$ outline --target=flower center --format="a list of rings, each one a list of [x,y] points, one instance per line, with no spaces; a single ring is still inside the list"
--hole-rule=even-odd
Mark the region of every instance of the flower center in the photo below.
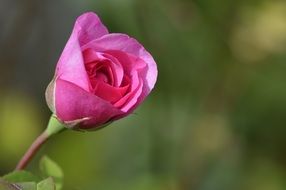
[[[87,73],[91,82],[92,87],[94,87],[95,86],[97,82],[101,82],[106,83],[112,86],[115,85],[112,83],[114,83],[112,71],[111,69],[106,62],[107,61],[100,61],[96,62],[86,63],[85,65]]]
[[[118,60],[111,56],[93,51],[92,49],[88,49],[83,52],[84,58],[84,63],[87,74],[89,78],[90,84],[90,92],[103,99],[113,104],[117,102],[128,93],[129,88],[131,88],[129,76],[124,75],[122,67]]]
[[[96,68],[95,75],[94,77],[99,81],[100,81],[110,84],[111,86],[113,82],[112,79],[112,74],[110,68],[107,67],[103,65],[100,65],[100,66]]]

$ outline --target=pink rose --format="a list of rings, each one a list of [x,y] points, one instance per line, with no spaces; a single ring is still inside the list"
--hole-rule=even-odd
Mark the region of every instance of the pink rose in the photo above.
[[[58,119],[68,127],[73,128],[89,129],[102,126],[110,122],[126,116],[134,111],[146,97],[154,87],[157,77],[157,67],[153,58],[138,41],[124,34],[116,33],[109,33],[105,26],[101,22],[98,16],[95,13],[89,12],[83,14],[77,19],[70,37],[57,64],[54,78],[47,88],[46,95],[46,99],[49,106]]]

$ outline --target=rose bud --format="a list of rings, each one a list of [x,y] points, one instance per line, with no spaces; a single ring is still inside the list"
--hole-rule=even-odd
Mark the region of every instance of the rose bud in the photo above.
[[[113,121],[126,116],[133,112],[142,102],[154,87],[157,77],[157,67],[153,58],[138,41],[125,34],[115,33],[109,33],[107,29],[101,22],[98,16],[95,13],[89,12],[80,16],[76,21],[71,35],[61,55],[56,67],[54,78],[48,86],[46,92],[46,99],[49,107],[57,119],[67,127],[77,129],[95,129],[104,126]]]

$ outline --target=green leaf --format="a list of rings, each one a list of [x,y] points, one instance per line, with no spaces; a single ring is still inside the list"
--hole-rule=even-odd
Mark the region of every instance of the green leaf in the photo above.
[[[0,183],[0,190],[14,190],[16,189],[11,189],[8,185],[1,182]]]
[[[56,190],[56,186],[54,182],[52,177],[50,177],[42,181],[37,184],[37,190]]]
[[[37,186],[35,182],[25,182],[21,183],[17,183],[17,186],[21,187],[18,189],[25,190],[37,190]]]
[[[23,170],[21,171],[15,171],[8,174],[4,176],[3,175],[3,179],[11,183],[26,182],[37,182],[41,180],[36,176],[29,172]]]
[[[40,169],[44,176],[45,177],[53,177],[54,180],[57,188],[57,190],[60,190],[62,188],[63,184],[63,179],[64,175],[61,168],[59,167],[57,163],[56,163],[48,157],[46,156],[45,156],[41,159],[40,164]]]
[[[1,179],[0,180],[0,190],[14,190],[16,189],[12,187],[10,186],[12,185],[7,182]]]
[[[22,189],[16,185],[14,184],[12,184],[6,181],[2,178],[0,178],[0,190],[24,190]]]

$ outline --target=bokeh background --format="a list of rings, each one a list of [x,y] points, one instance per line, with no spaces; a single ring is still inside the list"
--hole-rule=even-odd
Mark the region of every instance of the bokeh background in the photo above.
[[[60,164],[65,173],[65,190],[111,190],[116,189],[135,190],[286,190],[286,184],[286,2],[282,0],[103,0],[0,0],[0,175],[12,170],[21,156],[35,138],[45,127],[50,114],[44,99],[45,88],[53,76],[55,65],[70,34],[76,17],[87,10],[97,12],[111,32],[126,33],[136,38],[151,52],[158,64],[159,76],[156,88],[151,95],[135,113],[97,132],[85,133],[69,131],[59,135],[45,145],[28,169],[37,173],[37,162],[41,155],[46,154]]]

